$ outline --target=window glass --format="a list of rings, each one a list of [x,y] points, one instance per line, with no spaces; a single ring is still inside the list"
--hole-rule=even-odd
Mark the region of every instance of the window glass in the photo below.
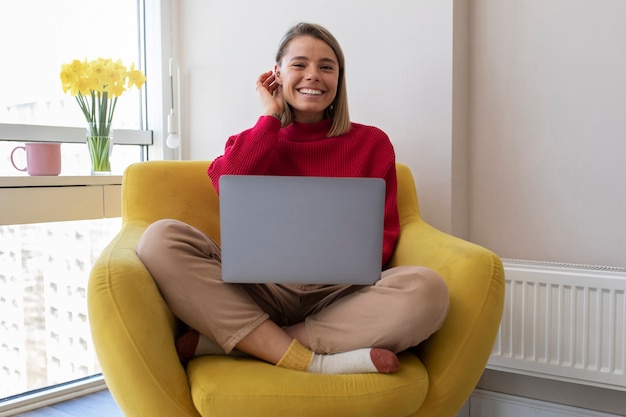
[[[129,0],[21,0],[0,2],[0,38],[2,42],[2,69],[0,79],[0,123],[86,128],[86,121],[74,97],[62,91],[60,76],[62,64],[69,63],[76,59],[90,61],[99,57],[122,61],[127,68],[133,63],[140,69],[139,54],[140,47],[138,2]],[[117,102],[112,127],[116,129],[142,129],[141,91],[134,87],[123,93]],[[66,143],[62,147],[63,158],[61,175],[90,175],[91,171],[87,146]],[[140,145],[114,146],[111,157],[112,173],[121,174],[130,163],[142,160],[143,154]],[[4,141],[0,139],[0,176],[19,176],[28,174],[16,170],[11,163],[10,154],[14,147],[23,143]],[[23,153],[17,152],[16,160],[24,161]],[[23,169],[25,162],[20,162],[19,167]],[[52,140],[64,141],[53,136]]]
[[[100,57],[104,58],[121,59],[127,67],[132,63],[139,65],[138,9],[136,0],[21,0],[0,2],[0,38],[2,42],[2,75],[0,79],[0,123],[29,124],[84,127],[85,121],[74,97],[63,93],[60,80],[61,65],[76,60],[90,60]],[[135,88],[122,94],[115,112],[114,127],[128,129],[140,129],[139,104],[139,94]]]
[[[94,350],[88,320],[86,295],[89,272],[95,260],[121,227],[121,218],[19,225],[0,226],[0,381],[0,399],[101,373]]]

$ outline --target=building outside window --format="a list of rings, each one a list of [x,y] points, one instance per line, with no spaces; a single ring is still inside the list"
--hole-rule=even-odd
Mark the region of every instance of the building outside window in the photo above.
[[[120,227],[120,218],[108,219],[0,226],[0,381],[0,398],[8,398],[50,386],[64,383],[100,373],[91,338],[87,313],[86,290],[90,267],[101,251]]]

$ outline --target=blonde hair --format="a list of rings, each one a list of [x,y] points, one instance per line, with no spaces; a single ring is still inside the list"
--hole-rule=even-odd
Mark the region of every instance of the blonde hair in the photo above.
[[[339,70],[338,82],[336,95],[332,103],[325,111],[325,117],[332,119],[332,125],[330,130],[327,135],[328,137],[338,136],[347,133],[350,128],[350,119],[349,115],[347,97],[345,77],[345,59],[341,48],[337,40],[328,30],[321,26],[316,24],[302,22],[297,24],[287,31],[280,42],[276,58],[277,65],[280,65],[288,45],[293,39],[303,36],[309,36],[322,41],[329,45],[334,52],[338,60]],[[283,127],[293,123],[293,114],[290,105],[286,102],[285,111],[282,117],[282,123]]]

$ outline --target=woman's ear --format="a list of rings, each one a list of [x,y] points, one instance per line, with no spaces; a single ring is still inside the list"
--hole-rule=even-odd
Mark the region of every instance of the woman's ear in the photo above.
[[[280,73],[280,69],[278,65],[275,65],[274,68],[274,73],[276,80],[276,81],[278,84],[282,84],[281,76]]]

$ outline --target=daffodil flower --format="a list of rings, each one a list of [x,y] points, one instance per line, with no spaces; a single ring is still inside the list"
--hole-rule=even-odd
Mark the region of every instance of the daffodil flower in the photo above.
[[[131,62],[130,69],[125,66],[121,60],[114,61],[109,58],[98,58],[91,61],[83,60],[75,60],[66,64],[62,64],[60,76],[62,88],[65,93],[75,96],[80,108],[89,124],[95,123],[98,127],[98,135],[103,136],[108,136],[108,130],[112,121],[117,99],[126,91],[133,87],[140,89],[146,81],[146,77],[141,70],[135,68],[135,64]]]

